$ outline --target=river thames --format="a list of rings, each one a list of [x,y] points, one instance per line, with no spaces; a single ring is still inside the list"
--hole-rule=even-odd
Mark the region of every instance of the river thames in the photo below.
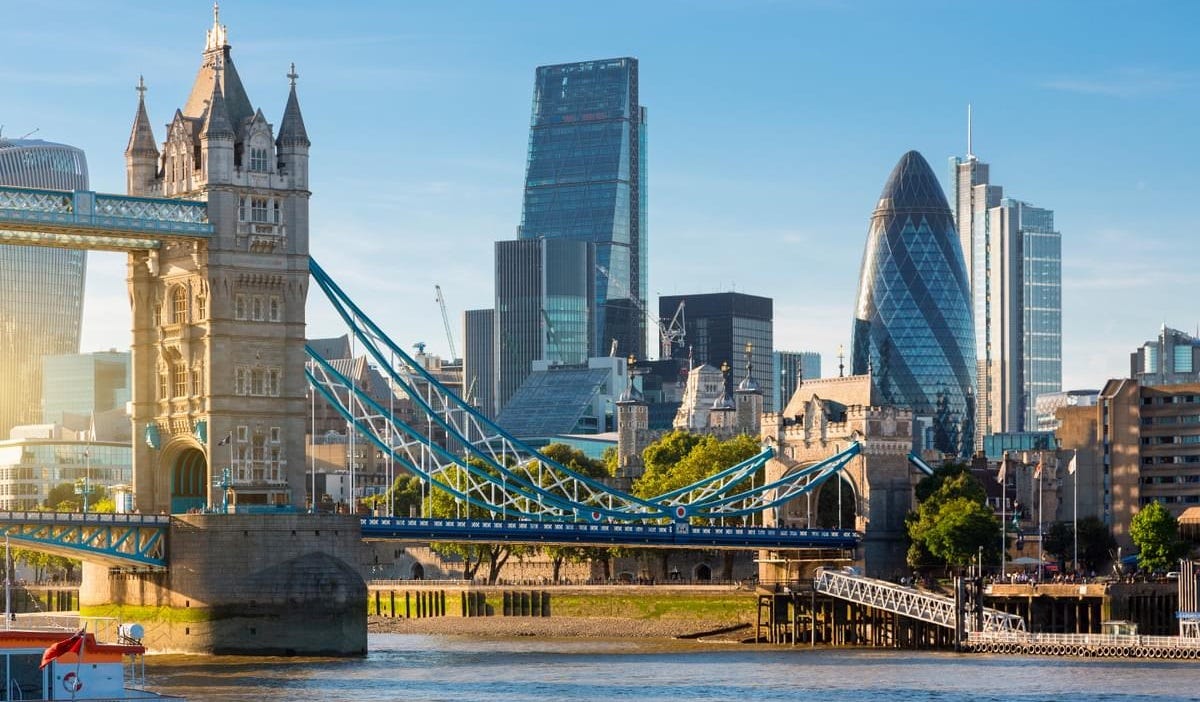
[[[819,695],[822,702],[843,702],[887,699],[891,702],[925,700],[978,702],[1200,700],[1200,666],[1193,662],[969,655],[935,652],[813,649],[688,642],[506,639],[489,639],[372,633],[368,657],[353,659],[254,658],[176,656],[156,656],[147,658],[147,679],[156,691],[184,696],[193,701],[319,700],[324,701],[488,701],[707,700],[750,702],[803,699]]]

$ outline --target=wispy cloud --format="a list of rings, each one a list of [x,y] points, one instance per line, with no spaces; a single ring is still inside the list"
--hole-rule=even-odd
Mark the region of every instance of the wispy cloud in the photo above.
[[[1054,90],[1127,99],[1171,93],[1193,88],[1200,84],[1200,76],[1193,72],[1160,69],[1127,67],[1108,71],[1101,74],[1089,76],[1065,76],[1043,81],[1041,87]]]

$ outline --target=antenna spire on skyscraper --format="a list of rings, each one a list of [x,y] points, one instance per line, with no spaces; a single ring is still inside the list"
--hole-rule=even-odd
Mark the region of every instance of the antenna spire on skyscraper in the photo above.
[[[973,146],[972,141],[973,137],[972,132],[972,105],[968,102],[967,127],[967,150],[966,155],[968,159],[973,160],[975,157],[973,151]]]

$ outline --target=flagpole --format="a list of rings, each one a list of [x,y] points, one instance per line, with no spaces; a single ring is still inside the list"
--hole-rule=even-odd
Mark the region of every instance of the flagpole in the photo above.
[[[1077,529],[1078,503],[1078,478],[1077,449],[1070,464],[1075,468],[1072,472],[1074,477],[1073,500],[1073,525],[1074,547],[1073,562],[1076,573],[1080,572],[1078,557],[1078,533]]]
[[[1042,462],[1043,458],[1039,455],[1038,469],[1036,472],[1038,482],[1039,502],[1038,516],[1039,550],[1039,556],[1038,581],[1040,584],[1043,580],[1043,540],[1044,534],[1043,525],[1044,521],[1043,516],[1043,479],[1042,472],[1043,466]]]
[[[1007,539],[1006,538],[1006,492],[1007,470],[1008,457],[1005,451],[1002,456],[1000,471],[1001,495],[1001,518],[1002,528],[1000,558],[1000,565],[999,578],[1002,583],[1005,581],[1005,567]]]

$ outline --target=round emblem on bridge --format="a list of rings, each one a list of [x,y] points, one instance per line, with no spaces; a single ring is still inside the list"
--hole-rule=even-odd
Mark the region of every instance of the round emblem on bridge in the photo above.
[[[601,514],[597,511],[593,511],[591,514],[591,518],[595,521],[599,521],[601,517]]]
[[[686,516],[686,509],[682,506],[678,506],[676,509],[676,513],[677,517],[682,518]]]

